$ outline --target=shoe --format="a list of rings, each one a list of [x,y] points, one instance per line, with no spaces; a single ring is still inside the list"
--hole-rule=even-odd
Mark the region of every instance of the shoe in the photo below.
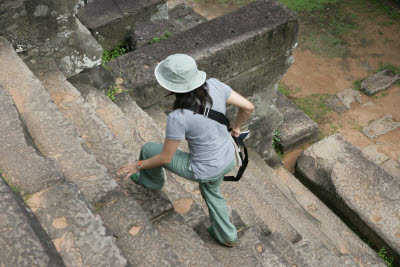
[[[130,177],[131,180],[136,184],[140,185],[138,181],[139,177],[139,173],[134,173],[136,174],[132,174]]]
[[[208,229],[209,234],[216,240],[221,244],[228,247],[233,248],[236,244],[236,242],[229,242],[229,241],[222,243],[218,241],[213,231],[211,225]]]

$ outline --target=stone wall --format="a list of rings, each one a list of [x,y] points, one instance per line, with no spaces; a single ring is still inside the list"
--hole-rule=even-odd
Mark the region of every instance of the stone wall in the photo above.
[[[249,141],[262,154],[267,155],[271,148],[271,135],[282,120],[282,116],[278,111],[274,104],[276,97],[277,83],[285,73],[293,60],[292,52],[296,44],[298,28],[298,16],[276,0],[259,0],[243,7],[231,13],[198,25],[186,31],[162,41],[142,48],[122,56],[106,65],[108,72],[100,67],[75,78],[75,80],[90,82],[98,88],[107,89],[113,83],[113,79],[107,81],[103,78],[111,75],[115,78],[122,77],[125,88],[129,90],[134,100],[143,108],[155,105],[161,105],[166,112],[170,109],[173,98],[166,98],[167,92],[157,84],[153,73],[157,64],[171,54],[178,53],[188,54],[195,58],[198,63],[200,69],[205,70],[208,76],[217,78],[227,83],[234,89],[252,101],[256,107],[248,126],[253,134]],[[231,118],[233,112],[228,110]]]
[[[80,22],[75,15],[79,6],[84,2],[80,0],[45,0],[41,1],[27,0],[3,0],[0,5],[0,34],[9,40],[13,45],[17,52],[24,52],[25,55],[30,56],[51,57],[55,60],[65,76],[70,77],[85,69],[91,68],[101,63],[102,49],[89,32]]]

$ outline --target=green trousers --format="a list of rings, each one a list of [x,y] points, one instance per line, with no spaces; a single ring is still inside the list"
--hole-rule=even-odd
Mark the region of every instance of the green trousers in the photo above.
[[[237,231],[235,227],[230,221],[225,199],[221,194],[219,186],[223,180],[224,175],[234,168],[234,161],[224,170],[218,175],[205,180],[195,179],[193,172],[189,170],[190,158],[189,153],[177,150],[170,163],[157,168],[142,170],[140,172],[137,181],[140,185],[153,190],[160,189],[164,184],[164,174],[162,168],[163,167],[169,171],[189,180],[199,183],[201,194],[207,205],[212,229],[217,240],[222,243],[229,242],[237,242]],[[162,152],[163,145],[156,143],[146,143],[142,148],[140,155],[140,160],[144,160],[152,157]]]

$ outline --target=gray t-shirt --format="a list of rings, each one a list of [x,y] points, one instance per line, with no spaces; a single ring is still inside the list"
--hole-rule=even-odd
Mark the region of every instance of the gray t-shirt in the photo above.
[[[234,160],[234,148],[230,137],[230,133],[227,130],[225,125],[199,114],[195,114],[191,111],[184,109],[176,109],[168,115],[166,130],[166,138],[172,140],[187,140],[189,145],[191,163],[189,169],[194,173],[194,177],[198,179],[207,179],[216,176],[224,170]],[[226,101],[233,90],[227,85],[214,78],[206,80],[206,88],[213,101],[212,109],[221,112],[225,114],[226,110]]]

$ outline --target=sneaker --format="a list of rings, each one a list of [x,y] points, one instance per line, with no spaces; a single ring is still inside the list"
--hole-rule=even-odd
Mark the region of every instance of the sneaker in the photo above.
[[[134,183],[140,185],[138,181],[140,174],[138,173],[136,173],[132,175],[131,174],[130,178]]]
[[[216,237],[213,231],[211,225],[208,229],[209,234],[216,240],[223,245],[228,247],[233,248],[236,244],[236,242],[231,242],[227,241],[223,243],[219,242]]]

